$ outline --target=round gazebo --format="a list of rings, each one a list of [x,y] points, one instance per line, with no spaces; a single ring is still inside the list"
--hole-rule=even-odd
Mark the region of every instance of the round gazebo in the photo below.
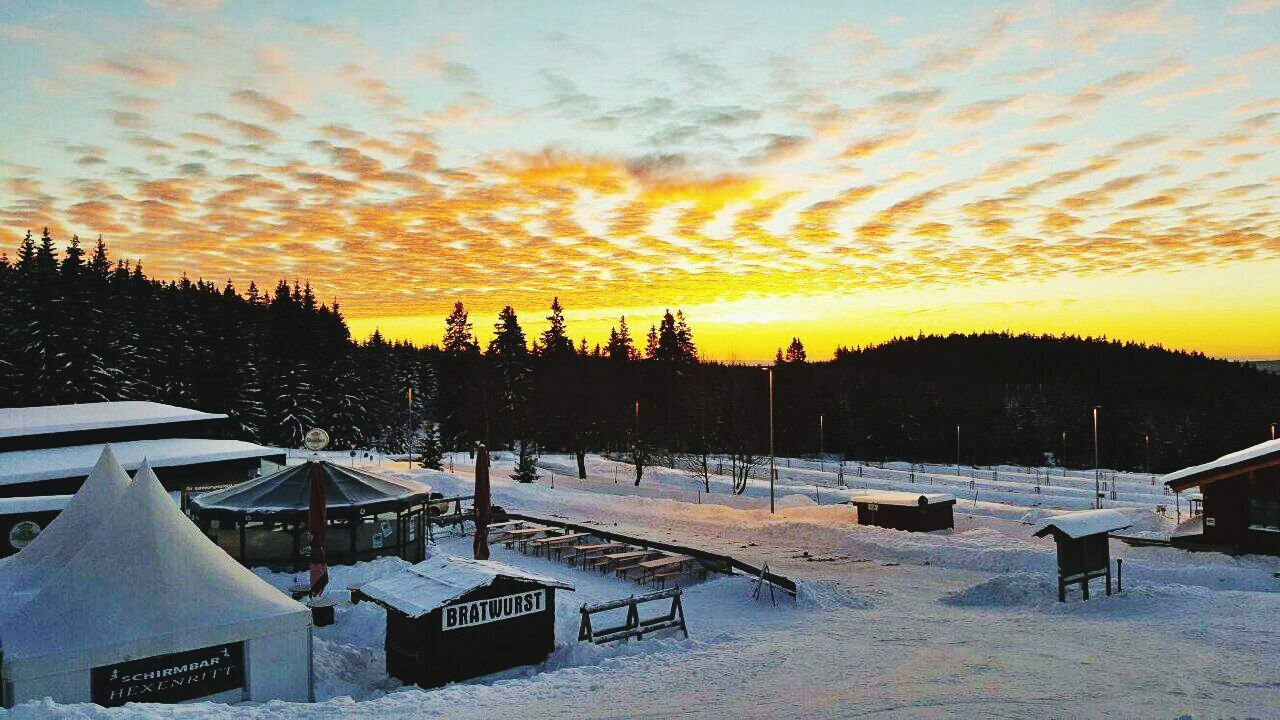
[[[410,480],[396,479],[322,460],[294,466],[231,487],[198,495],[189,500],[191,515],[196,524],[225,551],[245,565],[300,570],[308,567],[310,551],[307,525],[311,493],[312,465],[316,465],[325,483],[326,513],[325,554],[329,564],[347,564],[393,554],[415,563],[424,557],[430,486]]]

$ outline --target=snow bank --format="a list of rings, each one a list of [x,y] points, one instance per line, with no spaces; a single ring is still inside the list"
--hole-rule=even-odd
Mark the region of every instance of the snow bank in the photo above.
[[[152,402],[136,401],[119,401],[0,409],[0,438],[53,433],[82,431],[103,428],[220,419],[227,418],[226,414],[214,414]]]

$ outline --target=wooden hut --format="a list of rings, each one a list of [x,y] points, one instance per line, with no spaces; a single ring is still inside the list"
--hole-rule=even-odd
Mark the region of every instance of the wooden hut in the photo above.
[[[903,492],[883,491],[857,497],[848,501],[857,508],[858,523],[915,532],[924,532],[954,528],[953,508],[957,501],[952,495],[934,493],[922,494]]]
[[[1197,486],[1202,496],[1202,509],[1197,529],[1170,538],[1173,545],[1195,549],[1212,549],[1230,553],[1280,555],[1280,440],[1271,440],[1222,457],[1210,462],[1171,473],[1162,478],[1167,486],[1178,493]]]
[[[1065,513],[1045,520],[1035,533],[1035,537],[1053,536],[1057,546],[1059,601],[1065,602],[1065,593],[1067,585],[1078,582],[1081,586],[1083,599],[1089,600],[1089,580],[1105,576],[1107,596],[1112,594],[1110,555],[1108,533],[1131,526],[1128,517],[1116,510],[1098,509]]]
[[[493,561],[438,555],[390,576],[359,587],[357,597],[378,603],[387,609],[386,658],[388,674],[406,682],[429,688],[494,673],[509,668],[543,662],[555,647],[555,590],[574,590],[569,584]]]
[[[221,490],[192,497],[189,504],[193,521],[211,538],[245,565],[300,570],[309,566],[309,542],[306,529],[311,497],[311,464],[317,464],[325,483],[326,512],[325,555],[330,564],[348,564],[391,554],[415,562],[425,557],[426,511],[432,488],[412,480],[398,479],[321,460],[300,464]]]

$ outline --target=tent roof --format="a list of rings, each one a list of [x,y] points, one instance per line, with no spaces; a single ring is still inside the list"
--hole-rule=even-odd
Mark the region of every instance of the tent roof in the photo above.
[[[330,514],[340,515],[357,513],[361,510],[371,513],[427,501],[431,487],[412,480],[393,478],[321,460],[288,467],[277,472],[223,489],[196,496],[191,501],[192,508],[203,518],[258,516],[304,515],[309,511],[311,482],[309,467],[312,462],[318,462],[326,484],[326,506]]]
[[[111,448],[127,472],[137,470],[145,457],[153,468],[180,466],[227,460],[261,458],[284,455],[285,451],[237,440],[176,438],[112,443]],[[85,476],[93,466],[105,445],[94,444],[66,447],[13,451],[0,453],[0,486]]]
[[[856,504],[872,503],[895,506],[917,507],[921,505],[937,505],[956,502],[956,498],[952,495],[939,493],[924,493],[926,494],[891,491],[881,491],[851,498],[850,502]]]
[[[363,585],[359,589],[360,593],[374,601],[402,612],[411,618],[421,617],[477,588],[490,585],[499,577],[536,583],[550,587],[573,590],[572,586],[560,580],[536,574],[498,562],[442,554],[431,557],[400,572]]]
[[[1107,509],[1096,509],[1083,511],[1067,512],[1044,520],[1035,533],[1035,537],[1042,537],[1047,534],[1059,533],[1075,539],[1091,535],[1102,534],[1132,526],[1132,521],[1125,515],[1117,510]]]
[[[308,628],[311,613],[234,560],[201,533],[173,503],[150,468],[146,465],[113,505],[98,508],[103,518],[74,557],[44,583],[37,595],[0,623],[0,644],[7,678],[58,672]]]
[[[35,593],[41,582],[61,569],[84,545],[93,531],[106,517],[105,508],[112,507],[130,484],[130,479],[119,464],[110,446],[103,446],[96,463],[81,487],[62,511],[32,542],[16,554],[0,561],[0,595],[8,593],[10,597],[18,598]]]
[[[1280,439],[1267,441],[1223,456],[1210,462],[1182,469],[1166,475],[1161,480],[1177,492],[1190,487],[1206,485],[1241,473],[1267,466],[1280,465]]]
[[[0,438],[156,424],[221,419],[228,415],[209,413],[152,402],[132,401],[119,401],[0,409]]]

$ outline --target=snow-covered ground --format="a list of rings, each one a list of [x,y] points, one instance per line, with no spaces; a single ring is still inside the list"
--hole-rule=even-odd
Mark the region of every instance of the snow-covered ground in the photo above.
[[[576,643],[579,604],[636,593],[635,584],[496,547],[494,559],[561,578],[577,587],[557,602],[557,651],[544,663],[430,691],[401,686],[383,671],[383,610],[371,604],[339,605],[336,625],[316,630],[316,704],[135,706],[107,711],[93,706],[26,705],[10,711],[11,717],[317,718],[321,717],[564,718],[685,717],[1274,717],[1280,714],[1280,560],[1112,544],[1113,555],[1124,559],[1124,592],[1108,598],[1099,589],[1089,602],[1056,603],[1054,543],[1032,537],[1033,521],[1062,510],[1092,505],[1093,473],[1056,475],[1034,493],[1037,472],[1019,468],[979,470],[899,465],[844,467],[844,489],[831,465],[795,460],[779,464],[778,514],[768,513],[768,481],[754,480],[742,496],[728,494],[728,478],[714,478],[708,495],[688,473],[651,468],[636,489],[630,467],[591,455],[585,482],[577,479],[570,456],[543,456],[539,483],[522,486],[509,481],[510,456],[502,452],[494,462],[494,501],[513,511],[586,523],[730,554],[800,581],[800,599],[756,602],[747,577],[720,577],[688,587],[685,602],[691,638],[669,636],[605,647]],[[844,499],[881,489],[952,493],[959,498],[955,531],[915,534],[853,524],[857,512]],[[1134,520],[1132,531],[1166,536],[1175,521],[1154,511],[1166,498],[1148,476],[1109,475],[1118,499],[1105,501]],[[472,467],[464,455],[452,455],[452,473],[407,469],[406,463],[370,462],[375,469],[419,478],[445,494],[470,493]],[[331,571],[333,590],[395,570],[400,561],[386,559]],[[445,535],[437,551],[467,554],[470,539]],[[262,573],[283,588],[290,575]]]

